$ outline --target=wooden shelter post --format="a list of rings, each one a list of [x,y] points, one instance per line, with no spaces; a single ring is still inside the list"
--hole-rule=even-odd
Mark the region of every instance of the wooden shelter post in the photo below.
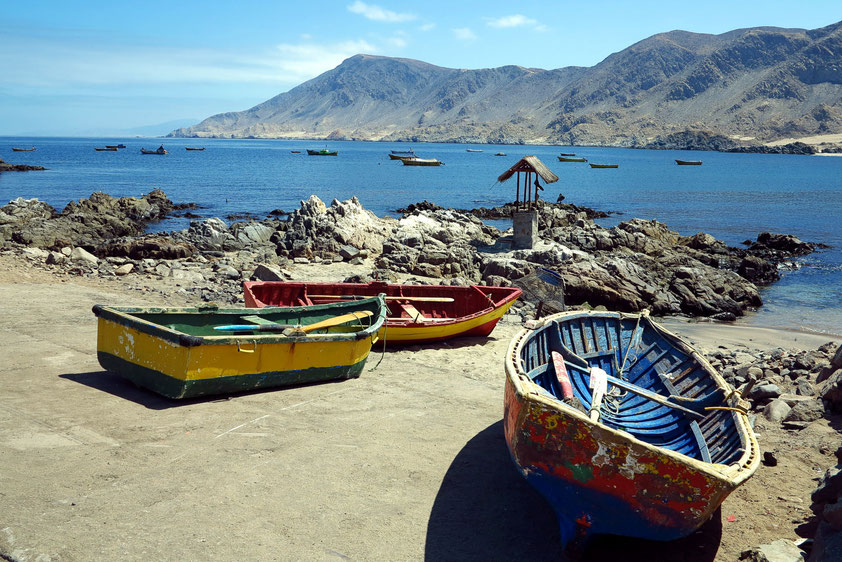
[[[552,183],[558,180],[557,176],[551,171],[535,156],[525,156],[508,170],[498,177],[498,182],[504,182],[516,174],[516,188],[515,207],[513,212],[514,248],[532,248],[537,239],[538,219],[537,215],[538,189],[538,178],[543,179],[546,184]],[[523,199],[521,201],[521,174],[525,174],[522,195]],[[533,182],[533,173],[535,177]]]

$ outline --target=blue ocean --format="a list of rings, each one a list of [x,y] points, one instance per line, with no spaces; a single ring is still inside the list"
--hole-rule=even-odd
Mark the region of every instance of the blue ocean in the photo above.
[[[785,273],[781,281],[763,290],[764,307],[740,321],[753,325],[842,335],[842,157],[746,154],[581,147],[295,141],[279,140],[30,138],[0,138],[0,157],[7,162],[45,166],[48,171],[0,174],[0,205],[19,196],[44,200],[60,210],[68,203],[101,191],[114,196],[138,196],[160,187],[176,203],[194,202],[201,207],[196,213],[208,217],[250,213],[261,219],[276,208],[290,212],[313,193],[328,203],[357,196],[364,206],[380,216],[395,215],[394,210],[425,199],[445,207],[466,208],[498,206],[515,198],[515,183],[498,184],[495,179],[524,155],[535,154],[559,176],[559,182],[545,186],[543,198],[552,202],[562,193],[566,202],[614,213],[599,222],[606,227],[634,217],[659,220],[684,236],[705,231],[735,247],[765,231],[794,234],[805,241],[825,243],[833,247],[799,259],[798,269]],[[446,164],[439,167],[409,167],[388,159],[389,151],[411,148],[421,157],[438,158]],[[587,164],[558,162],[559,152],[574,153],[596,163],[620,165],[615,169],[591,169]],[[172,219],[154,226],[155,231],[186,228],[188,219]],[[306,148],[338,150],[338,156],[307,156]],[[142,155],[140,148],[154,149],[163,143],[169,155]],[[115,152],[97,152],[93,148],[122,143],[128,147]],[[703,160],[702,166],[677,166],[674,159]],[[11,147],[34,148],[34,152],[13,152]],[[205,147],[205,151],[187,151],[184,147]]]

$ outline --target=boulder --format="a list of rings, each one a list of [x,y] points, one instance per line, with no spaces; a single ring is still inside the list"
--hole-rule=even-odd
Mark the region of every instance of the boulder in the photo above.
[[[763,410],[763,414],[765,418],[774,423],[780,423],[786,419],[790,413],[792,409],[784,400],[776,399],[767,404]]]
[[[786,539],[778,539],[771,543],[762,545],[743,551],[740,555],[740,560],[750,562],[804,562],[804,553],[793,541]]]
[[[818,393],[828,406],[828,409],[837,413],[842,413],[842,369],[838,370],[819,386]]]
[[[307,200],[301,202],[300,208],[291,215],[283,237],[278,240],[279,252],[298,257],[311,257],[316,254],[337,254],[343,246],[352,246],[358,249],[368,249],[375,253],[382,252],[384,243],[396,226],[395,220],[390,218],[379,218],[368,210],[364,209],[356,197],[342,202],[334,200],[328,208],[317,196],[313,195]]]
[[[120,266],[115,269],[114,273],[119,276],[124,276],[132,272],[134,268],[134,264],[130,263],[127,263]]]
[[[796,403],[781,421],[796,421],[811,422],[819,419],[824,416],[825,410],[823,403],[819,400],[809,400]]]
[[[98,258],[81,247],[77,247],[72,250],[70,257],[70,261],[96,266],[99,260]]]
[[[270,281],[285,281],[291,278],[288,274],[286,274],[279,268],[266,264],[258,264],[251,276],[251,280]]]

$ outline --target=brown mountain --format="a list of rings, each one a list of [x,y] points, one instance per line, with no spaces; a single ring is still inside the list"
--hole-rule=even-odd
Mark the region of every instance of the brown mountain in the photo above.
[[[212,116],[194,126],[173,131],[170,136],[340,139],[587,144],[639,146],[669,134],[702,131],[750,142],[768,142],[784,138],[842,133],[842,22],[814,30],[759,27],[713,35],[676,31],[655,35],[612,55],[593,67],[569,67],[547,70],[511,66],[474,70],[443,68],[415,60],[365,55],[352,56],[334,69],[250,109]]]

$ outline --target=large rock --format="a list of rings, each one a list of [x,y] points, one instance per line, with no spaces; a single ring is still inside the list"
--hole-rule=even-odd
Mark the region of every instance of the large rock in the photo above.
[[[132,259],[179,259],[194,256],[197,251],[196,247],[186,242],[177,242],[168,237],[156,235],[139,238],[122,238],[118,240],[110,241],[97,248],[97,253],[101,256],[117,256],[128,257]]]
[[[838,413],[842,413],[842,370],[838,370],[820,385],[818,391],[821,397],[827,405],[829,410]]]
[[[10,239],[20,244],[48,249],[59,249],[64,246],[76,246],[95,247],[105,240],[125,236],[133,236],[142,233],[149,222],[163,219],[172,211],[173,205],[163,192],[156,189],[140,198],[131,197],[115,198],[103,193],[93,193],[89,199],[70,202],[60,214],[55,214],[51,207],[31,201],[25,204],[11,203],[3,208],[0,224],[13,225],[14,229]]]
[[[383,249],[383,243],[396,227],[396,220],[388,218],[379,218],[368,210],[364,209],[356,197],[342,202],[334,200],[328,208],[317,196],[313,195],[307,200],[301,202],[301,207],[291,215],[287,229],[279,244],[282,253],[290,256],[311,258],[317,255],[328,254],[337,255],[342,247],[348,245],[360,249],[367,249],[374,253],[380,253]]]

